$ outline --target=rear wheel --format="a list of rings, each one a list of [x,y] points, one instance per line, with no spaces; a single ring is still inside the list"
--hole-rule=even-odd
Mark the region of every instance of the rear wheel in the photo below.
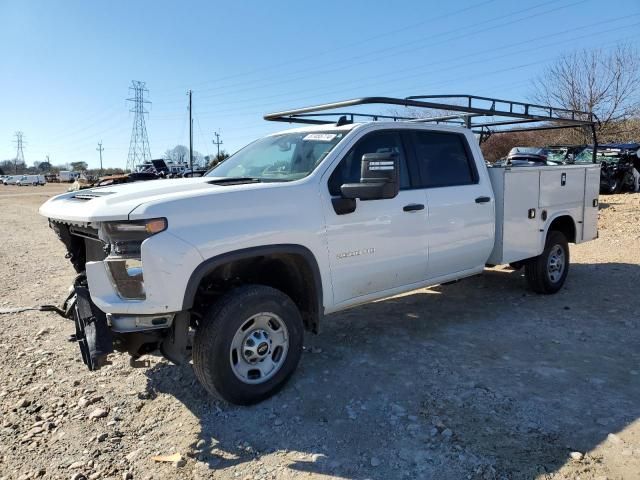
[[[538,293],[547,294],[553,294],[560,290],[564,284],[569,270],[569,251],[568,242],[564,234],[558,231],[552,231],[548,234],[544,250],[541,255],[528,261],[525,267],[525,276],[531,289]]]
[[[301,316],[294,302],[282,292],[270,287],[258,285],[248,285],[231,290],[210,308],[196,332],[193,347],[193,363],[196,376],[209,393],[235,404],[246,405],[253,404],[268,398],[282,388],[295,370],[301,355],[303,343],[303,324]]]

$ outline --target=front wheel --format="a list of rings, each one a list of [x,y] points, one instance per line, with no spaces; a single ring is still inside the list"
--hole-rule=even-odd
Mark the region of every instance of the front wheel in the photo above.
[[[569,268],[569,249],[568,242],[564,234],[558,231],[551,231],[548,235],[542,254],[528,261],[525,267],[525,276],[531,289],[538,293],[547,294],[552,294],[558,292],[563,286],[567,276]]]
[[[247,285],[229,291],[210,308],[196,331],[193,346],[193,365],[196,377],[208,392],[231,403],[242,405],[250,405],[266,399],[283,387],[297,367],[303,348],[303,323],[299,310],[291,299],[281,291],[263,285]]]

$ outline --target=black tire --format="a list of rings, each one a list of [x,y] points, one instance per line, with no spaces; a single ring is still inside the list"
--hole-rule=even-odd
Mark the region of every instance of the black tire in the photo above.
[[[622,189],[622,183],[620,179],[616,179],[611,183],[610,188],[610,194],[617,194],[621,193]]]
[[[546,240],[545,247],[541,255],[528,261],[525,266],[525,276],[531,289],[537,293],[546,294],[552,294],[558,292],[563,286],[567,276],[570,262],[569,249],[567,238],[562,232],[553,230],[549,232]],[[560,275],[555,271],[551,273],[549,265],[550,257],[553,253],[557,252],[557,248],[562,249],[564,256],[564,266]]]
[[[303,347],[303,322],[298,308],[288,296],[277,289],[260,285],[247,285],[233,289],[221,297],[209,310],[196,330],[193,347],[193,366],[196,377],[210,394],[234,404],[249,405],[257,403],[271,396],[283,387],[295,370],[299,362]],[[285,325],[288,336],[288,349],[280,366],[271,377],[260,383],[246,383],[237,376],[232,367],[232,345],[234,337],[246,321],[255,315],[263,312],[269,312],[277,315]]]

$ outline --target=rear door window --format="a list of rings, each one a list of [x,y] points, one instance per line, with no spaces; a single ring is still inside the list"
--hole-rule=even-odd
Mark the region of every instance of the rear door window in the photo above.
[[[415,154],[420,174],[422,187],[431,188],[474,184],[478,182],[478,174],[465,137],[461,134],[445,132],[429,131],[414,131],[412,135]]]

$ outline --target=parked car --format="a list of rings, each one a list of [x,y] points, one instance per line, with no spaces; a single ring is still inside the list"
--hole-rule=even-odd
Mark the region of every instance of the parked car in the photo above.
[[[40,211],[66,247],[76,271],[74,319],[83,360],[92,371],[101,367],[113,349],[138,357],[158,349],[175,364],[193,360],[195,374],[207,391],[236,404],[253,404],[277,392],[293,373],[301,356],[304,330],[317,333],[323,316],[385,297],[482,273],[486,265],[509,264],[523,268],[531,290],[548,295],[561,290],[569,270],[569,243],[583,243],[597,238],[599,165],[541,165],[524,168],[487,167],[472,129],[410,121],[348,123],[345,115],[335,123],[313,125],[271,134],[249,145],[199,178],[162,180],[110,186],[62,194],[42,204]],[[291,118],[275,113],[267,118],[286,122],[299,112],[327,109],[327,105],[292,111]],[[379,101],[377,97],[344,102],[351,104]],[[407,99],[382,99],[398,106]]]
[[[30,185],[32,186],[45,185],[46,181],[44,175],[24,175],[15,183],[20,186]]]

